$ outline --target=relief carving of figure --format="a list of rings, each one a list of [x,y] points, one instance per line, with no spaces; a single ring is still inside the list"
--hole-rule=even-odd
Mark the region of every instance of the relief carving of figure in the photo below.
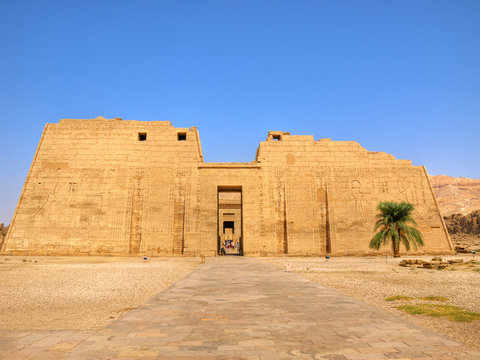
[[[403,201],[413,204],[415,207],[412,213],[414,217],[421,221],[426,223],[427,221],[422,213],[422,209],[421,208],[422,204],[419,204],[417,200],[418,198],[416,193],[411,188],[410,183],[399,177],[398,180],[398,192],[394,199],[394,201],[400,202]]]
[[[33,198],[39,202],[37,209],[31,218],[32,223],[43,220],[50,222],[51,220],[50,216],[50,212],[55,206],[59,204],[64,205],[57,199],[56,195],[58,184],[55,184],[52,191],[47,190],[41,182],[39,182]],[[55,210],[52,212],[55,213]]]
[[[359,180],[353,180],[351,183],[351,194],[354,200],[354,214],[353,225],[357,225],[362,226],[366,223],[365,210],[365,199],[366,193],[362,191],[361,184]]]

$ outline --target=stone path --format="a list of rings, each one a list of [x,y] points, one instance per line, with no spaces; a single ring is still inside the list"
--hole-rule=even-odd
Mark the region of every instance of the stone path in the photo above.
[[[139,359],[328,359],[332,360],[363,359],[480,359],[480,352],[472,350],[454,341],[416,326],[383,311],[279,268],[260,259],[237,257],[213,258],[175,285],[157,295],[143,306],[128,313],[102,330],[93,332],[65,331],[0,331],[0,359]]]

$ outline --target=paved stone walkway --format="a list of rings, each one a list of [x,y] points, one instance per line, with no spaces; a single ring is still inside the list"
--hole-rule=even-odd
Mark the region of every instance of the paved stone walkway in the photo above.
[[[237,257],[213,258],[175,285],[157,295],[143,306],[128,313],[102,330],[93,332],[43,331],[0,331],[0,358],[5,359],[64,359],[302,359],[328,359],[332,360],[363,359],[480,359],[480,352],[472,350],[454,341],[416,326],[383,311],[279,268],[260,259]]]

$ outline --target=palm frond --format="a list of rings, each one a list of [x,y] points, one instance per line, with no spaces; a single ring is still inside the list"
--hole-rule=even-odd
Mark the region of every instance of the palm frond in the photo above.
[[[420,231],[413,227],[408,227],[408,233],[410,237],[410,241],[411,239],[413,243],[422,246],[424,246],[423,237]]]
[[[386,225],[386,221],[385,223],[384,219],[381,219],[377,220],[374,226],[374,232],[378,230],[381,227]]]
[[[422,235],[414,226],[418,225],[412,215],[414,209],[414,205],[406,202],[385,202],[377,203],[377,208],[378,212],[375,217],[374,232],[380,229],[371,240],[369,244],[370,248],[379,249],[381,245],[385,245],[391,240],[394,251],[398,252],[399,247],[402,243],[408,252],[412,246],[417,250],[417,245],[424,246]],[[414,225],[409,227],[409,224]]]
[[[384,241],[385,241],[387,230],[382,230],[374,235],[374,236],[370,242],[369,247],[374,249],[378,250]]]

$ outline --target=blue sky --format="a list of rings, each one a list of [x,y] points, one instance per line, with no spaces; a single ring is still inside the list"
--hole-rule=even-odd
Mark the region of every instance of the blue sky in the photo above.
[[[1,181],[0,222],[9,223],[45,123],[67,118],[119,117],[140,120],[171,120],[174,126],[197,126],[200,132],[205,161],[253,161],[258,143],[264,140],[269,130],[280,130],[336,140],[355,140],[370,151],[385,151],[401,159],[411,159],[415,165],[426,165],[429,173],[480,178],[480,2],[459,0],[343,1],[251,1],[247,0],[195,1],[121,1],[44,1],[0,0],[0,147]]]

